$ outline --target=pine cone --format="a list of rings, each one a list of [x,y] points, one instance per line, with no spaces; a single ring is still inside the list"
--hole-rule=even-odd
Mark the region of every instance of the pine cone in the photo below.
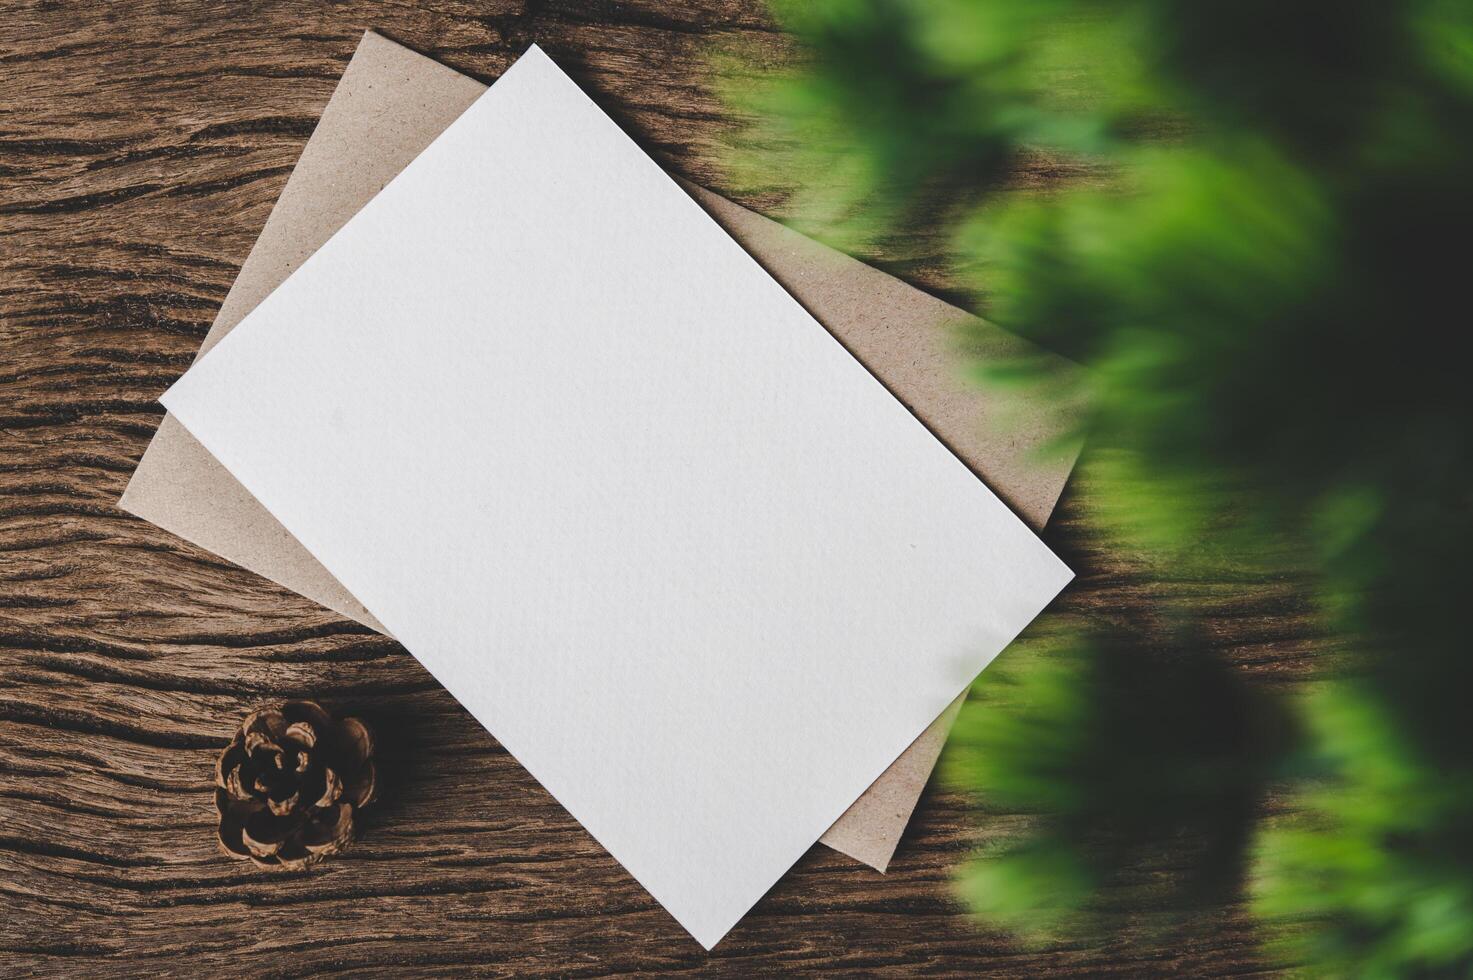
[[[356,717],[336,721],[315,702],[298,701],[260,707],[246,718],[217,763],[216,805],[220,815],[219,838],[223,850],[233,858],[248,859],[260,867],[302,868],[344,849],[352,839],[356,810],[374,800],[375,772],[372,735]]]

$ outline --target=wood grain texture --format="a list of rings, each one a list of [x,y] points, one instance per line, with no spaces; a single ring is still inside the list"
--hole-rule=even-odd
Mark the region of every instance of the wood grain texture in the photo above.
[[[785,970],[912,974],[1228,975],[1267,969],[1240,908],[1201,909],[1191,935],[1168,945],[1142,939],[1153,910],[1127,907],[1117,939],[1105,946],[1032,953],[974,927],[950,895],[949,878],[970,847],[1022,818],[971,808],[958,794],[931,790],[886,877],[816,847],[710,955],[702,951],[399,646],[117,511],[113,505],[163,413],[154,399],[187,366],[362,32],[368,26],[474,76],[491,79],[535,39],[669,169],[722,190],[721,149],[732,121],[709,90],[709,51],[732,41],[782,62],[792,49],[753,0],[534,3],[511,0],[81,3],[0,1],[0,893],[0,975],[297,975],[381,969],[426,977],[464,968],[495,974],[595,975],[637,971],[749,976]],[[278,697],[309,697],[368,718],[382,734],[383,801],[366,811],[363,840],[348,854],[308,873],[269,874],[242,867],[215,852],[210,784],[214,757],[252,704]],[[1185,597],[1207,612],[1223,651],[1270,683],[1303,675],[1319,646],[1302,584],[1290,578],[1174,582],[1098,545],[1090,530],[1088,487],[1072,488],[1046,538],[1082,574],[1060,606],[1106,619],[1147,620],[1163,595]],[[935,243],[918,236],[879,260],[926,288],[947,290]],[[1063,179],[1044,162],[1019,177],[1025,183]],[[743,201],[781,217],[780,200]]]

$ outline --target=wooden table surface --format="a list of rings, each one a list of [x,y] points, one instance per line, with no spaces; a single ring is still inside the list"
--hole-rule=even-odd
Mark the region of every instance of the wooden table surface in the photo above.
[[[369,27],[479,78],[492,79],[535,39],[672,171],[717,189],[726,187],[719,160],[733,120],[710,90],[712,51],[739,42],[779,62],[792,48],[754,0],[603,2],[494,0],[45,2],[0,1],[0,893],[0,975],[293,975],[383,967],[430,976],[461,968],[518,975],[670,971],[748,976],[786,970],[1019,976],[1225,974],[1264,970],[1250,922],[1239,908],[1202,909],[1193,937],[1164,945],[1149,938],[1150,915],[1126,916],[1108,944],[1035,953],[975,926],[953,899],[948,881],[972,845],[1018,821],[932,786],[886,876],[818,846],[708,955],[397,645],[119,511],[113,506],[163,414],[155,399],[188,365],[360,36]],[[215,851],[211,767],[242,713],[263,699],[313,697],[369,717],[383,733],[384,800],[366,812],[362,841],[347,855],[305,873],[269,874],[226,859]],[[1089,490],[1072,486],[1045,537],[1082,573],[1058,607],[1112,620],[1147,619],[1162,595],[1188,596],[1208,615],[1218,642],[1237,663],[1270,679],[1299,675],[1315,642],[1301,590],[1292,580],[1170,581],[1098,545],[1090,531]],[[934,244],[918,236],[873,259],[928,289],[948,288]],[[1017,177],[1020,183],[1063,179],[1043,160]],[[743,202],[781,217],[780,201]]]

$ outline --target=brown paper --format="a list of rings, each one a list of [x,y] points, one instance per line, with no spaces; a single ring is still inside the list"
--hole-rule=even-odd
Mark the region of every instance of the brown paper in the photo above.
[[[1036,529],[1045,523],[1073,466],[1076,448],[1041,454],[1039,449],[1070,428],[1075,408],[1052,401],[981,392],[960,375],[956,328],[969,326],[974,356],[984,359],[1038,354],[1031,346],[895,279],[703,189],[686,185],[702,206],[1000,496]],[[484,91],[484,85],[370,32],[366,33],[202,345],[201,354],[211,348],[370,199]],[[166,416],[120,501],[121,508],[381,632],[384,628],[172,417]],[[823,842],[883,872],[890,859],[961,704],[960,697],[825,834]],[[1060,373],[1077,369],[1056,358]]]

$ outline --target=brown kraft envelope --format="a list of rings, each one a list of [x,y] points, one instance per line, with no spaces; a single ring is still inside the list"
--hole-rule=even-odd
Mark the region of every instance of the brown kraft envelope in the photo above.
[[[1046,523],[1077,457],[1078,447],[1046,450],[1077,419],[1078,405],[1014,392],[984,392],[963,378],[957,340],[961,326],[968,329],[968,353],[980,362],[1041,355],[1034,347],[898,280],[699,187],[684,185],[707,211],[1013,509],[1036,529]],[[371,32],[365,34],[202,345],[201,355],[219,341],[470,105],[487,86]],[[167,414],[119,502],[123,509],[380,632],[387,632],[180,424]],[[936,761],[964,696],[952,704],[821,838],[824,843],[884,872]],[[1069,361],[1053,359],[1062,375],[1078,371]]]

